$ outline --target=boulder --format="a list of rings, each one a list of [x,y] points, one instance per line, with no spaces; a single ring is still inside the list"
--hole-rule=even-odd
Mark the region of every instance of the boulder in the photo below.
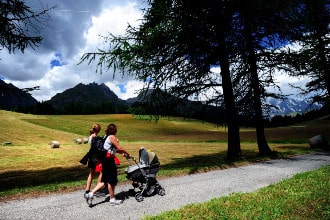
[[[88,138],[83,138],[83,144],[87,144],[88,142]]]
[[[81,138],[75,138],[74,141],[75,144],[82,144],[83,142]]]
[[[60,147],[60,143],[57,141],[50,141],[48,145],[50,146],[48,147],[55,148],[59,148]]]
[[[309,139],[309,144],[311,148],[329,148],[329,145],[327,140],[324,135],[320,134],[318,135],[317,135]]]

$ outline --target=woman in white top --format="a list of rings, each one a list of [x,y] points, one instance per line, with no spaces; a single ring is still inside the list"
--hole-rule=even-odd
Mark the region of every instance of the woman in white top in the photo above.
[[[116,153],[120,153],[124,156],[129,156],[129,153],[121,146],[119,144],[118,140],[116,136],[117,130],[117,126],[114,124],[109,124],[105,132],[108,136],[104,143],[104,147],[107,151],[107,156],[103,159],[102,164],[102,179],[88,195],[87,203],[92,207],[92,200],[95,192],[99,191],[107,183],[110,197],[110,205],[117,205],[122,203],[122,200],[116,200],[115,195],[115,187],[118,183],[117,172],[117,167],[114,160]]]

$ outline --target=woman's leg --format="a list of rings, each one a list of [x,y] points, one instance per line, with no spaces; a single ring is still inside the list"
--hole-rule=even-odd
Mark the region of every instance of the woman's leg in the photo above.
[[[122,203],[124,201],[120,200],[117,200],[115,197],[115,188],[118,181],[117,174],[117,166],[116,166],[114,161],[113,158],[110,162],[110,167],[111,171],[110,173],[108,187],[110,199],[110,205],[118,205]]]
[[[110,201],[110,205],[118,205],[122,204],[123,201],[121,200],[117,200],[115,197],[115,189],[116,185],[114,184],[108,184],[108,186],[110,198],[109,203]]]
[[[90,191],[91,186],[93,178],[95,174],[95,169],[92,169],[91,167],[90,172],[87,179],[86,187],[86,191]]]
[[[100,172],[97,180],[97,183],[100,183],[102,179],[102,172]]]
[[[92,191],[92,194],[96,193],[97,191],[103,188],[105,184],[103,183],[105,182],[101,182],[97,183],[97,184]]]
[[[117,185],[109,184],[108,183],[108,187],[110,198],[111,199],[115,198],[115,186]]]

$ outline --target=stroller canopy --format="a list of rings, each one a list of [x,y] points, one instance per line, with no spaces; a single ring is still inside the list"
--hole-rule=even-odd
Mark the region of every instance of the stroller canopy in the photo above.
[[[157,155],[153,152],[149,151],[143,147],[141,147],[141,149],[139,151],[140,164],[144,165],[149,166],[159,165],[159,161]]]

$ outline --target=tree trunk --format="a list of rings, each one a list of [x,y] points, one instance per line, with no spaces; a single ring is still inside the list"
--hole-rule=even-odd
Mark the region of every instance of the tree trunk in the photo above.
[[[250,28],[249,21],[246,22],[245,31],[245,38],[247,42],[248,54],[248,61],[250,68],[249,73],[250,71],[251,77],[251,84],[253,91],[253,102],[255,114],[255,122],[257,137],[257,141],[259,152],[259,154],[264,155],[270,155],[273,153],[269,147],[269,146],[265,137],[264,129],[264,125],[262,111],[261,93],[257,65],[257,61],[256,56],[254,50],[253,41],[251,38],[251,33]]]
[[[238,116],[237,115],[231,80],[229,66],[228,55],[225,44],[226,45],[223,31],[220,31],[219,38],[219,57],[221,68],[222,83],[224,100],[227,119],[228,125],[228,145],[227,160],[233,160],[240,159],[241,157],[240,139],[239,132]]]
[[[265,137],[264,128],[264,124],[262,112],[261,94],[259,85],[259,81],[257,69],[256,62],[252,62],[250,63],[251,67],[251,72],[252,80],[254,108],[255,112],[255,122],[257,137],[257,141],[259,152],[259,154],[265,155],[269,155],[273,153],[269,147],[269,146]],[[254,57],[251,59],[255,60],[254,54],[250,54],[251,57]]]
[[[224,64],[222,63],[221,67],[221,71],[223,86],[223,92],[226,112],[228,125],[228,146],[227,159],[231,160],[240,159],[241,157],[240,141],[238,120],[237,122],[238,117],[236,113],[236,110],[234,102],[234,98],[233,94],[229,69],[229,67],[227,71]]]

